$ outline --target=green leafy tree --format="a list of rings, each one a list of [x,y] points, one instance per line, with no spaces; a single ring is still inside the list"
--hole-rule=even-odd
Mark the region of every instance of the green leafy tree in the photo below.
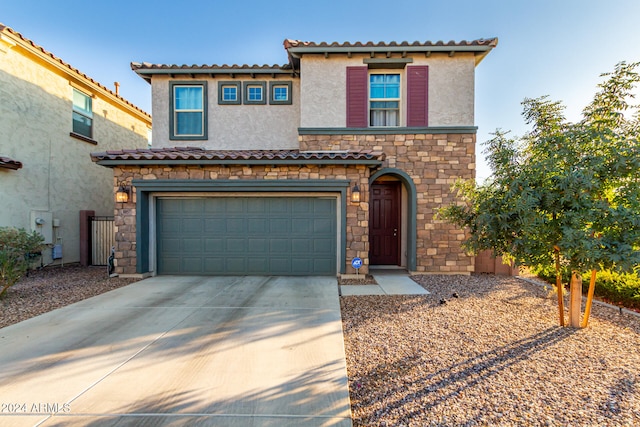
[[[31,255],[38,253],[43,249],[43,237],[36,232],[29,233],[23,229],[18,229],[10,227],[0,227],[0,298],[4,297],[7,290],[21,279],[23,275],[27,272]]]
[[[601,75],[606,77],[592,101],[583,111],[582,120],[572,124],[564,117],[562,104],[545,98],[525,99],[523,117],[532,130],[521,138],[510,138],[508,133],[497,131],[492,139],[485,144],[489,164],[493,172],[491,178],[478,187],[472,182],[458,182],[455,186],[463,202],[443,208],[439,213],[441,217],[470,230],[470,236],[465,243],[467,249],[473,252],[487,249],[519,264],[532,266],[551,265],[556,266],[560,323],[564,325],[561,273],[566,269],[571,276],[569,320],[572,326],[586,326],[593,292],[595,271],[605,269],[631,271],[640,264],[640,118],[637,107],[629,103],[633,98],[633,91],[640,79],[636,71],[638,63],[618,63],[613,72]],[[593,271],[585,319],[580,323],[581,281],[580,271]]]

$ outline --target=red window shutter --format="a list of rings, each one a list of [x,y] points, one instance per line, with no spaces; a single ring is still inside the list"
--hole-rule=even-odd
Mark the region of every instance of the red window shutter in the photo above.
[[[428,66],[407,66],[407,127],[424,127],[428,126]]]
[[[367,114],[368,110],[367,105],[368,100],[367,67],[347,67],[347,80],[346,84],[347,94],[347,109],[346,113],[347,121],[347,127],[367,127],[368,123]]]

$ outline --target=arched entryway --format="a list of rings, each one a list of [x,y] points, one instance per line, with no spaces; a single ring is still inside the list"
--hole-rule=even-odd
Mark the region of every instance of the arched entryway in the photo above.
[[[370,243],[369,260],[371,266],[391,266],[404,267],[411,271],[416,269],[416,193],[415,186],[411,178],[404,172],[397,169],[388,168],[378,171],[370,177],[369,214],[369,239]]]

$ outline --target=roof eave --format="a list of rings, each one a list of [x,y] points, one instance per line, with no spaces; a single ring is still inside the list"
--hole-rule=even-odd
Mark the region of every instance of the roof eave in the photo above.
[[[362,165],[372,167],[377,167],[382,165],[382,160],[376,159],[162,159],[124,159],[120,160],[116,159],[106,159],[104,160],[93,160],[97,164],[105,167],[130,166],[154,165],[189,166],[216,165],[275,165],[279,166],[298,165]]]
[[[14,46],[19,46],[60,73],[67,76],[70,80],[86,87],[133,115],[142,121],[146,122],[151,126],[151,116],[141,109],[110,90],[98,82],[92,79],[61,59],[32,42],[10,28],[5,26],[0,26],[1,35],[4,43],[10,43]]]
[[[287,75],[292,76],[296,74],[295,70],[291,69],[275,68],[257,68],[253,69],[249,68],[211,68],[205,67],[183,68],[138,68],[136,63],[132,63],[131,67],[133,71],[146,81],[150,83],[153,76],[158,75],[182,75],[186,76],[205,75],[211,76],[216,75],[268,75]]]

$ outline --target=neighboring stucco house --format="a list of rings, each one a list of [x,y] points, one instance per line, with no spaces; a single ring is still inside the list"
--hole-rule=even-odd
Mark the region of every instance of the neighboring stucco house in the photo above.
[[[116,206],[117,273],[124,274],[354,274],[352,259],[362,259],[361,273],[367,273],[370,266],[394,267],[422,273],[471,273],[475,261],[460,248],[466,233],[434,217],[437,208],[456,199],[450,188],[456,179],[475,177],[474,69],[497,44],[497,39],[442,43],[319,43],[284,40],[289,63],[282,65],[213,65],[207,66],[132,64],[132,69],[151,84],[154,124],[153,133],[154,149],[96,152],[91,155],[97,164],[113,168],[117,185],[133,191],[133,198]]]
[[[0,23],[0,226],[10,226],[37,231],[43,235],[50,248],[57,244],[55,263],[71,263],[80,261],[80,210],[94,211],[96,215],[114,215],[113,172],[91,162],[90,152],[102,149],[143,148],[148,146],[151,118],[148,114],[12,29]],[[48,264],[54,261],[53,250],[44,250],[42,262]]]

